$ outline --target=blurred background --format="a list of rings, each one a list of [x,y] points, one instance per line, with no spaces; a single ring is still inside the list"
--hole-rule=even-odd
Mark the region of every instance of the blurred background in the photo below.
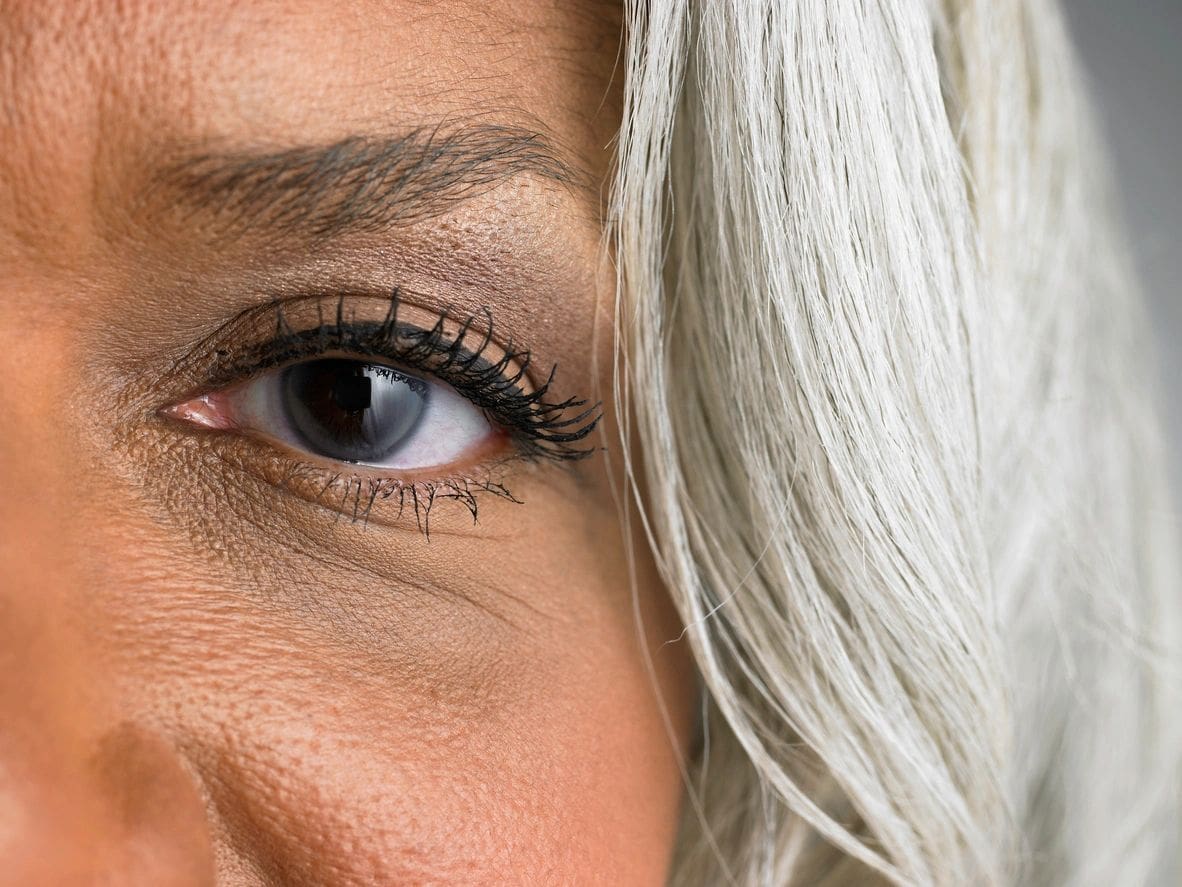
[[[1182,63],[1182,0],[1063,0],[1108,140],[1141,281],[1149,298],[1162,355],[1167,416],[1174,446],[1176,489],[1182,490],[1182,235]]]

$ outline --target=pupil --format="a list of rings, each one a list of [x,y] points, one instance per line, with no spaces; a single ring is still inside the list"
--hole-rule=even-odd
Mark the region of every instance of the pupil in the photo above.
[[[333,400],[340,409],[350,413],[363,411],[369,408],[371,404],[372,380],[363,374],[359,367],[353,375],[341,375],[333,385],[332,394]]]
[[[292,433],[301,445],[316,453],[339,461],[377,463],[393,454],[413,433],[425,409],[429,389],[424,381],[384,366],[344,359],[323,359],[295,365],[283,371],[280,382],[282,405]]]

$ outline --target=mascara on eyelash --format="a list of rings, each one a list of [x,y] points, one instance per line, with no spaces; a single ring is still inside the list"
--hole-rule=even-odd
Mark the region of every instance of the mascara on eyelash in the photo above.
[[[570,461],[588,458],[597,448],[579,444],[593,433],[602,417],[602,404],[572,397],[556,401],[547,400],[558,367],[553,366],[542,383],[529,391],[522,389],[532,360],[529,350],[514,350],[511,340],[496,359],[486,357],[494,342],[493,313],[487,308],[466,318],[454,333],[447,333],[448,311],[442,311],[430,329],[399,321],[400,288],[393,288],[385,317],[379,322],[345,318],[345,295],[337,297],[335,316],[327,323],[321,302],[317,302],[318,325],[298,331],[289,322],[281,299],[251,310],[276,312],[273,338],[249,348],[236,357],[223,350],[218,351],[219,364],[209,385],[227,384],[279,365],[336,352],[361,359],[374,358],[424,372],[449,385],[508,432],[525,457]],[[482,328],[475,349],[463,344],[477,328]]]

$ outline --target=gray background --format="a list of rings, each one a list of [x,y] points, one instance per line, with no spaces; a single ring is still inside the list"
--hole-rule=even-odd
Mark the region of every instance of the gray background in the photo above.
[[[1149,298],[1160,345],[1167,417],[1174,440],[1174,480],[1182,483],[1182,237],[1178,236],[1182,223],[1182,0],[1064,0],[1065,10],[1105,127],[1140,277]]]

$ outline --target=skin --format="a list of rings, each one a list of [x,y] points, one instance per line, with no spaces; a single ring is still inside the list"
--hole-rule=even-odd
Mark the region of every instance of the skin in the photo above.
[[[334,467],[317,460],[297,478],[292,453],[265,437],[162,417],[160,409],[205,392],[186,360],[202,363],[201,341],[250,306],[311,291],[411,292],[423,313],[492,311],[504,340],[528,347],[538,368],[557,364],[556,396],[602,398],[610,392],[611,269],[602,257],[600,194],[622,108],[613,75],[620,31],[618,10],[574,2],[449,3],[387,2],[0,2],[0,674],[0,884],[661,884],[666,873],[682,797],[678,758],[690,740],[693,678],[676,617],[639,538],[631,567],[613,488],[620,459],[503,461],[513,443],[494,437],[460,469],[504,484],[522,504],[481,494],[477,522],[455,501],[432,506],[429,540],[411,512],[383,499],[360,521],[346,486],[315,493]],[[276,229],[265,212],[243,227],[174,198],[154,172],[196,150],[273,151],[440,124],[524,127],[541,134],[578,181],[506,175],[441,209],[329,238]],[[617,440],[610,401],[595,446]],[[350,303],[380,319],[383,303],[370,297]],[[429,469],[404,482],[431,482]]]

